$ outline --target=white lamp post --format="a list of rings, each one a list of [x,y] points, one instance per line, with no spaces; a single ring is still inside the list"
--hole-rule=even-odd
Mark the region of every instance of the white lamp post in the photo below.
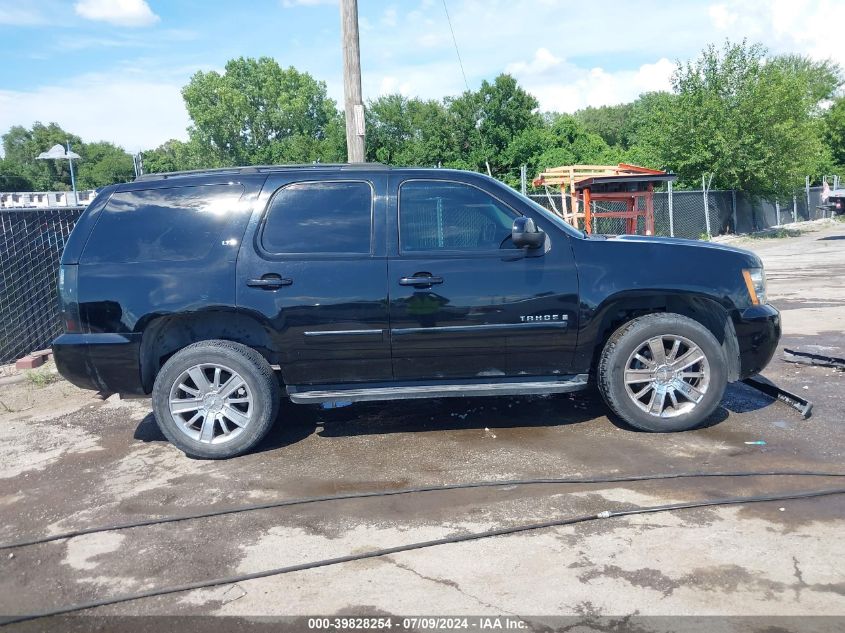
[[[81,156],[70,150],[70,144],[68,140],[66,148],[59,144],[54,145],[49,150],[38,155],[36,159],[45,160],[56,160],[67,159],[69,162],[72,185],[74,195],[75,205],[78,206],[79,204],[75,181],[74,171],[72,161],[74,159],[80,160]]]

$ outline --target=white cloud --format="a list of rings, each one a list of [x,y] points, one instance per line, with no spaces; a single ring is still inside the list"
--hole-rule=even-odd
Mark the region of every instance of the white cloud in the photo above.
[[[450,0],[449,12],[471,88],[503,71],[513,74],[528,91],[538,97],[542,108],[569,111],[582,107],[629,101],[644,92],[669,89],[675,61],[695,58],[710,43],[720,44],[725,38],[763,42],[774,54],[797,53],[820,59],[829,57],[845,66],[845,47],[838,38],[826,34],[827,25],[842,13],[843,0],[703,0],[675,3],[669,12],[660,0],[623,1],[606,0],[594,10],[572,11],[568,0]],[[390,29],[373,28],[361,41],[365,96],[372,97],[394,90],[413,97],[434,98],[458,94],[465,89],[441,2],[407,0],[393,5],[397,10],[397,25]],[[597,26],[596,11],[614,18]],[[566,16],[564,27],[555,16]]]
[[[527,91],[537,97],[542,110],[569,112],[588,106],[610,105],[630,101],[645,92],[670,89],[670,78],[676,65],[664,57],[653,63],[647,63],[634,70],[610,71],[600,67],[582,68],[555,55],[545,48],[539,48],[531,61],[521,61],[508,64],[504,71],[513,75]]]
[[[538,97],[543,109],[570,111],[586,105],[597,105],[634,99],[641,92],[668,88],[673,65],[664,56],[685,57],[700,50],[700,23],[707,20],[707,5],[700,2],[693,7],[681,2],[671,13],[657,9],[656,0],[644,0],[642,4],[611,0],[601,10],[615,19],[601,27],[601,37],[597,37],[594,12],[571,12],[565,0],[453,0],[447,5],[470,87],[476,89],[483,79],[491,80],[502,71],[514,75],[527,90]],[[440,98],[466,90],[441,1],[419,0],[394,4],[397,10],[397,27],[390,29],[374,29],[361,41],[364,94],[371,98],[392,91],[424,98]],[[630,25],[642,23],[644,13],[650,18],[641,28],[632,29]],[[554,15],[566,15],[566,25],[563,29]]]
[[[55,121],[68,131],[77,134],[87,141],[106,140],[116,143],[131,152],[153,148],[171,138],[185,139],[189,120],[180,92],[181,82],[162,83],[148,77],[134,77],[124,72],[111,74],[93,74],[81,76],[59,86],[42,86],[29,91],[0,90],[0,134],[14,125],[31,126],[36,120],[46,123]]]
[[[546,48],[540,47],[535,53],[533,60],[530,62],[515,62],[507,65],[504,71],[515,76],[540,75],[553,71],[560,66],[563,61],[561,58],[555,56]]]
[[[643,64],[636,72],[634,76],[634,83],[642,92],[663,91],[669,91],[671,88],[671,77],[676,68],[676,64],[665,57],[652,64]]]
[[[806,55],[818,60],[829,58],[845,66],[845,49],[840,38],[830,34],[830,24],[845,14],[845,7],[840,0],[726,0],[718,4],[710,6],[708,10],[713,26],[723,31],[727,30],[731,39],[738,39],[745,36],[760,41],[775,53],[796,53]]]
[[[79,0],[74,6],[75,13],[86,19],[105,22],[119,26],[135,27],[152,25],[160,20],[159,16],[154,13],[145,0]]]
[[[405,96],[411,96],[412,87],[409,81],[401,82],[397,77],[391,76],[386,76],[382,78],[378,93],[382,95],[393,94],[399,93]]]
[[[729,10],[726,4],[719,4],[711,5],[708,9],[708,13],[715,27],[720,30],[728,30],[736,21],[739,15]]]

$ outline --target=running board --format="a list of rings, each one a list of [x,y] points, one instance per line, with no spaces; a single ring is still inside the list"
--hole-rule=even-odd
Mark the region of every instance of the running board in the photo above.
[[[331,402],[335,401],[356,402],[432,398],[513,395],[517,396],[575,392],[585,389],[588,384],[588,374],[579,374],[564,378],[556,377],[547,379],[537,378],[507,382],[481,383],[471,382],[443,384],[434,383],[422,384],[418,383],[402,386],[380,386],[352,388],[318,389],[308,386],[291,386],[286,389],[292,402],[300,404]]]

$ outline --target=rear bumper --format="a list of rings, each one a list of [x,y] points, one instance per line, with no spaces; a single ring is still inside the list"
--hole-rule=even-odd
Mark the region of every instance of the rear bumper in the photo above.
[[[52,347],[54,357],[59,373],[72,384],[85,389],[126,394],[145,395],[140,368],[140,334],[63,334],[54,341]]]
[[[740,380],[760,372],[769,362],[773,356],[778,344],[781,333],[780,313],[769,304],[752,307],[734,312],[733,321],[736,332],[739,355],[739,366]]]

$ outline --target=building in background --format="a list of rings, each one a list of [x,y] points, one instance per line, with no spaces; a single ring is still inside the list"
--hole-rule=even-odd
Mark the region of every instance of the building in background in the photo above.
[[[36,208],[60,208],[77,206],[74,202],[74,193],[70,191],[55,191],[51,192],[0,192],[0,208],[8,209],[15,208],[31,209]],[[78,206],[83,207],[91,203],[97,195],[97,190],[85,190],[77,192]]]

